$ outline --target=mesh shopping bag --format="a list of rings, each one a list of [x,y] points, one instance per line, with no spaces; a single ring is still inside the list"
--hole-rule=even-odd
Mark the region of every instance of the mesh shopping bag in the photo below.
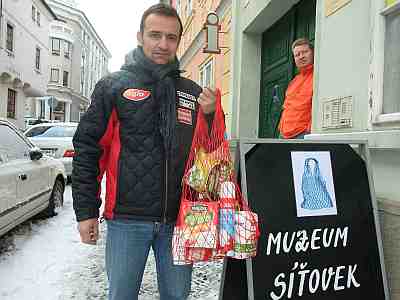
[[[221,104],[221,94],[217,89],[216,109],[213,122],[210,131],[202,110],[199,110],[196,127],[191,148],[186,165],[182,183],[181,203],[172,243],[174,264],[187,264],[218,259],[228,256],[239,258],[247,258],[255,255],[259,233],[257,215],[251,212],[242,197],[234,175],[233,164],[229,149],[229,144],[225,137],[225,128],[224,115]]]
[[[303,201],[300,206],[305,209],[314,210],[333,207],[332,199],[327,189],[325,181],[320,171],[319,165],[319,161],[314,158],[306,158],[304,165],[304,170],[302,178],[302,185]],[[311,162],[314,162],[313,166],[312,167]]]

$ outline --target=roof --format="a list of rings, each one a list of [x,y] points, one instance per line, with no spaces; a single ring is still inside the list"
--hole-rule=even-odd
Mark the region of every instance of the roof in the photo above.
[[[53,16],[55,20],[59,20],[57,16],[46,2],[45,0],[40,0],[46,8],[51,14]]]

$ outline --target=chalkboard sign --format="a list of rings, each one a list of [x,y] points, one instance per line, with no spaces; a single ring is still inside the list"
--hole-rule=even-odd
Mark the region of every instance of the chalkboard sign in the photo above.
[[[382,248],[376,206],[368,164],[369,153],[365,143],[350,142],[357,145],[358,153],[348,143],[287,140],[262,140],[240,141],[238,149],[240,156],[240,178],[243,194],[248,201],[252,210],[258,214],[261,234],[256,257],[246,261],[231,259],[225,259],[220,291],[220,299],[239,300],[251,299],[260,300],[300,299],[312,300],[369,299],[379,300],[388,299],[387,284],[383,261]]]

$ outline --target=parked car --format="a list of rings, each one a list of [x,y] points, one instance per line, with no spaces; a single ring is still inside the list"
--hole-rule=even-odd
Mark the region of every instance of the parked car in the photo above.
[[[72,141],[73,136],[76,130],[78,123],[63,123],[46,123],[34,125],[24,132],[25,136],[42,150],[43,153],[60,160],[64,165],[68,177],[70,178],[72,171],[72,160],[75,153]]]
[[[26,220],[38,214],[50,217],[56,215],[56,210],[63,205],[63,197],[66,180],[66,175],[64,167],[62,163],[50,157],[43,155],[39,148],[35,147],[16,127],[6,120],[0,118],[0,231],[0,236]]]

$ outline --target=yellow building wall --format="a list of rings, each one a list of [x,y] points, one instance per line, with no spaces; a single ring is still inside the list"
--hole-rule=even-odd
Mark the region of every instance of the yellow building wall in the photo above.
[[[230,6],[220,18],[221,32],[219,42],[221,49],[221,54],[211,54],[203,53],[202,50],[206,42],[202,40],[202,46],[185,65],[180,67],[185,71],[184,76],[193,80],[200,84],[200,71],[203,66],[211,60],[213,64],[214,87],[221,89],[222,99],[222,104],[225,114],[226,126],[229,130],[231,127],[231,106],[230,99],[231,93],[230,89],[231,73],[231,8]],[[181,0],[179,12],[184,28],[180,46],[178,50],[178,57],[181,58],[193,45],[193,41],[203,28],[208,12],[212,11],[216,11],[222,0],[204,0],[196,1],[192,0],[192,11],[191,15],[186,15],[188,0]]]

